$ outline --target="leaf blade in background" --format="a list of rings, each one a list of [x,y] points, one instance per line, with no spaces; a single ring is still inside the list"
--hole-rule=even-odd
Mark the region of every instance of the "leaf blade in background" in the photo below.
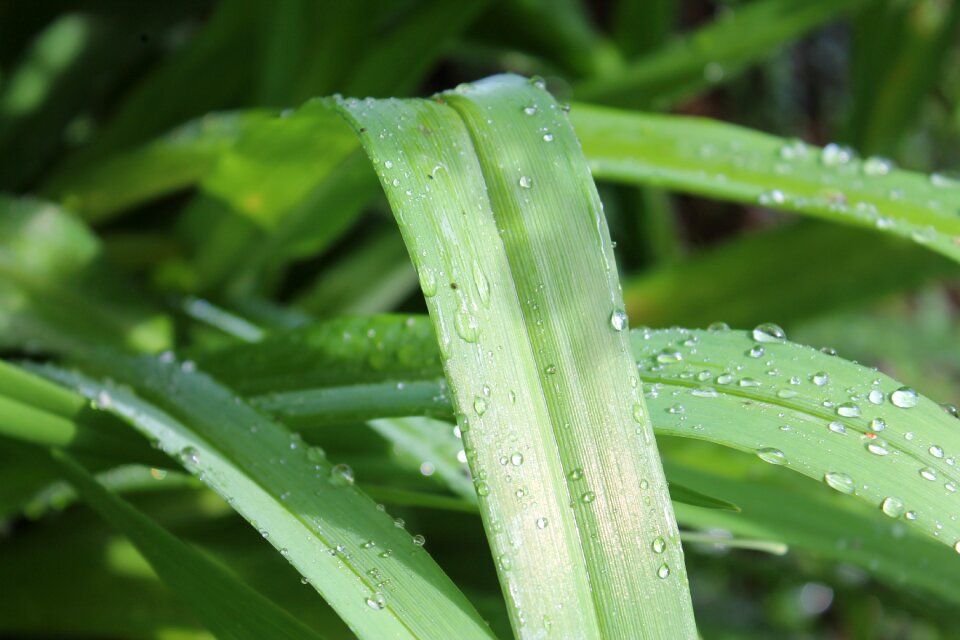
[[[879,158],[857,159],[853,151],[835,144],[820,148],[707,119],[633,113],[578,104],[570,114],[595,177],[602,181],[659,186],[681,192],[811,215],[833,222],[870,227],[907,238],[956,260],[960,260],[960,183],[935,173],[931,176],[895,169],[890,162]]]

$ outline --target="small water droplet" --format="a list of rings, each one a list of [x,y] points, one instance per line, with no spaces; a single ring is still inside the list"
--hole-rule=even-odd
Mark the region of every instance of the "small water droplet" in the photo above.
[[[811,375],[811,380],[814,384],[818,386],[822,386],[826,385],[829,381],[829,377],[827,373],[822,371],[820,371]]]
[[[670,567],[665,563],[658,568],[657,573],[658,578],[662,579],[666,579],[670,574]]]
[[[414,545],[419,546],[423,546],[425,543],[425,537],[422,535],[418,534],[414,536],[413,535],[412,541]]]
[[[919,473],[921,477],[929,481],[937,481],[936,471],[929,467],[925,467],[920,470]]]
[[[651,547],[654,553],[659,554],[663,553],[666,548],[666,543],[663,537],[658,536],[652,541]]]
[[[476,396],[473,405],[474,410],[478,416],[483,416],[487,409],[488,403],[486,399],[480,396]]]
[[[754,345],[747,353],[747,355],[753,358],[759,358],[763,356],[765,352],[765,348],[761,345]]]
[[[712,332],[716,332],[729,331],[730,327],[727,323],[718,321],[712,323],[707,326],[707,331]]]
[[[884,393],[877,389],[873,389],[867,394],[867,398],[869,402],[875,405],[879,405],[883,403],[885,397]]]
[[[863,161],[862,169],[864,174],[870,176],[880,176],[887,175],[894,167],[893,163],[888,159],[876,156],[870,156]]]
[[[592,491],[586,491],[581,497],[582,502],[586,504],[592,503],[596,498],[596,494]]]
[[[538,529],[544,529],[548,526],[548,522],[547,518],[543,517],[541,517],[536,520],[536,525]]]
[[[820,158],[822,163],[826,166],[833,167],[841,166],[850,162],[854,157],[854,153],[850,148],[841,146],[835,143],[830,143],[822,149]]]
[[[682,354],[678,351],[670,349],[665,349],[659,353],[656,358],[657,362],[663,364],[668,364],[680,362],[683,358]]]
[[[333,484],[337,486],[348,486],[354,484],[355,479],[353,470],[349,465],[343,464],[337,464],[331,468],[331,479]]]
[[[928,451],[931,455],[936,458],[944,458],[944,450],[938,445],[934,444],[929,447]]]
[[[379,592],[371,595],[371,596],[366,598],[366,604],[371,608],[375,610],[383,610],[386,606],[386,602],[384,596]]]
[[[866,443],[866,448],[869,453],[880,456],[885,456],[889,454],[889,451],[886,447],[885,443],[876,441],[870,441]]]
[[[919,394],[913,389],[909,387],[901,387],[890,394],[890,399],[893,404],[900,408],[911,408],[917,406],[919,399]]]
[[[878,417],[871,420],[870,425],[871,430],[875,432],[880,432],[886,429],[886,423],[883,419]]]
[[[526,189],[531,189],[533,182],[531,177],[525,176],[521,176],[519,180],[519,187]]]
[[[846,434],[846,429],[845,425],[837,421],[833,421],[828,424],[829,430],[835,433],[842,434]]]

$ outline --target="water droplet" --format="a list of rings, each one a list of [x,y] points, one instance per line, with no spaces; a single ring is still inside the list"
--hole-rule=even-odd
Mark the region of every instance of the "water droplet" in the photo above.
[[[465,342],[474,343],[478,341],[480,331],[478,319],[473,315],[464,307],[460,307],[455,315],[454,322],[456,332]]]
[[[779,342],[785,340],[786,336],[782,328],[775,324],[771,323],[764,323],[754,328],[752,332],[752,338],[758,342]]]
[[[577,468],[569,472],[568,477],[571,481],[577,481],[583,478],[583,471],[581,468]]]
[[[960,540],[958,540],[954,545],[954,550],[958,553],[960,553]]]
[[[519,186],[525,189],[531,189],[533,182],[531,177],[525,176],[521,176],[519,180]]]
[[[475,486],[477,494],[482,497],[488,496],[490,493],[490,489],[488,484],[484,481],[478,480]]]
[[[869,402],[875,405],[879,405],[883,403],[885,397],[884,393],[877,389],[873,389],[867,394],[867,398]]]
[[[354,484],[355,479],[353,470],[349,465],[343,464],[337,464],[331,468],[331,480],[334,485],[339,486],[348,486]]]
[[[716,332],[729,331],[730,327],[727,323],[723,322],[713,322],[707,326],[707,331],[712,332]]]
[[[435,295],[437,291],[437,281],[434,272],[431,268],[423,266],[418,271],[421,288],[425,296],[429,298]]]
[[[385,168],[390,169],[393,167],[393,162],[390,160],[385,160],[384,163]]]
[[[524,107],[523,111],[526,115],[530,115],[531,116],[536,114],[537,112],[537,107],[536,105],[532,105],[530,106]]]
[[[811,380],[814,384],[818,386],[822,386],[826,385],[829,381],[829,375],[825,372],[821,371],[815,373],[811,375]]]
[[[586,504],[592,503],[596,498],[596,494],[592,491],[586,491],[581,497],[582,502]]]
[[[756,455],[762,460],[768,463],[776,465],[783,465],[787,463],[787,459],[784,453],[779,449],[768,447],[757,449]]]
[[[500,570],[510,570],[511,566],[512,566],[512,562],[510,558],[507,554],[501,554],[498,558],[498,562]]]
[[[666,543],[663,537],[658,536],[652,541],[651,547],[654,553],[659,554],[663,553],[666,547]]]
[[[929,467],[925,467],[920,470],[919,473],[921,477],[929,481],[937,481],[936,471]]]
[[[869,156],[863,163],[862,169],[864,174],[870,176],[880,176],[887,175],[894,167],[893,163],[888,159],[876,156]]]
[[[185,463],[194,464],[198,464],[199,460],[199,454],[196,448],[192,447],[185,447],[180,453],[181,460]]]
[[[893,404],[900,408],[911,408],[917,406],[919,399],[919,395],[914,389],[907,387],[901,387],[890,394],[890,399]]]
[[[805,158],[808,154],[808,146],[800,140],[796,139],[793,139],[786,142],[779,150],[779,155],[782,159],[790,161]]]
[[[747,355],[753,358],[759,358],[763,356],[765,352],[765,348],[761,345],[754,345],[747,353]]]
[[[859,406],[854,403],[848,402],[840,404],[836,408],[836,413],[841,416],[850,418],[853,417],[859,417],[861,413]]]
[[[872,454],[880,456],[885,456],[889,454],[889,451],[886,447],[885,443],[876,441],[868,441],[865,448]]]
[[[659,353],[656,358],[657,362],[663,364],[668,364],[680,362],[683,358],[682,354],[678,351],[670,349],[665,349]]]
[[[854,482],[851,477],[843,473],[837,472],[827,472],[824,476],[825,483],[832,488],[844,494],[851,494],[854,492],[855,488]]]
[[[850,162],[854,157],[854,153],[850,148],[841,146],[835,143],[830,143],[822,149],[820,158],[822,163],[826,166],[833,167],[844,165]]]
[[[883,419],[878,417],[871,420],[870,425],[871,430],[875,432],[880,432],[886,429],[886,423]]]
[[[627,315],[622,309],[615,309],[611,314],[610,319],[610,323],[614,330],[618,332],[623,331],[627,325]]]
[[[667,409],[667,412],[671,414],[683,414],[685,411],[685,407],[681,404],[674,404]]]
[[[831,421],[828,425],[829,430],[835,433],[842,434],[846,434],[846,429],[845,425],[841,423],[836,421]]]
[[[414,545],[419,546],[423,546],[425,543],[425,537],[422,535],[418,534],[414,536],[413,535],[412,541]]]
[[[547,133],[543,135],[543,140],[547,142],[551,142],[555,139],[554,138],[553,134],[549,133]]]
[[[658,578],[662,579],[666,579],[670,574],[670,567],[665,563],[658,568],[657,573]]]
[[[943,410],[950,415],[956,418],[960,418],[960,410],[956,405],[949,403],[944,403],[940,405]]]
[[[885,497],[881,504],[881,508],[883,513],[892,518],[898,518],[906,512],[902,501],[897,498],[891,496],[892,497]]]
[[[944,454],[944,450],[938,445],[934,444],[929,447],[928,451],[931,455],[936,458],[943,458]]]
[[[547,518],[543,517],[541,517],[536,520],[536,525],[538,529],[544,529],[548,526],[548,522]]]
[[[546,366],[544,370],[547,375],[553,375],[556,373],[557,369],[555,365],[551,364]]]
[[[378,592],[367,598],[366,599],[366,604],[371,608],[375,610],[383,610],[386,606],[386,602],[384,596]]]
[[[473,405],[474,410],[478,416],[483,416],[487,409],[488,403],[486,399],[480,396],[476,396]]]
[[[519,466],[523,464],[524,459],[523,455],[519,452],[515,452],[510,456],[510,461],[513,466]]]

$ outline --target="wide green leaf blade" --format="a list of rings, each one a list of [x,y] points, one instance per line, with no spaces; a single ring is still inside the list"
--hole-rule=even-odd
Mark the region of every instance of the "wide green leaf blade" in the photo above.
[[[634,113],[576,104],[570,115],[596,179],[623,183],[653,185],[697,195],[752,204],[819,217],[834,222],[869,227],[905,237],[956,260],[960,259],[960,183],[939,174],[929,176],[896,169],[889,161],[878,158],[858,159],[852,150],[834,145],[821,148],[706,119]]]
[[[313,631],[242,582],[202,553],[183,542],[99,484],[84,468],[63,452],[54,451],[52,455],[55,465],[91,508],[118,530],[126,534],[161,577],[189,605],[197,616],[218,638],[239,640],[254,637],[301,639],[322,638]]]
[[[361,638],[489,637],[489,631],[468,602],[421,547],[352,484],[352,472],[344,467],[332,467],[322,453],[253,409],[205,375],[196,371],[191,361],[176,362],[171,358],[136,358],[91,354],[88,366],[95,365],[114,379],[136,387],[136,395],[130,389],[50,367],[42,370],[91,398],[110,397],[105,407],[123,417],[222,496],[289,560]]]
[[[559,105],[543,89],[518,77],[495,77],[430,101],[346,101],[342,104],[376,167],[418,272],[437,333],[488,535],[517,635],[534,638],[551,631],[568,637],[693,637],[695,632],[677,530],[623,328],[625,324],[609,238],[598,197],[573,133]]]

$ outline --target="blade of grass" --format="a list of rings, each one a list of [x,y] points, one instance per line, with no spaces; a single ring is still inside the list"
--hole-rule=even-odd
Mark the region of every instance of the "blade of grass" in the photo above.
[[[577,99],[623,106],[663,107],[692,94],[711,84],[728,79],[738,74],[750,64],[773,53],[798,37],[828,21],[867,5],[867,0],[761,0],[729,11],[727,15],[640,58],[619,71],[588,80],[576,87]]]
[[[279,424],[265,418],[211,378],[193,370],[195,365],[154,358],[133,358],[103,354],[86,356],[89,366],[95,365],[116,380],[136,387],[136,396],[129,389],[50,367],[41,369],[47,374],[74,387],[89,398],[110,397],[106,409],[125,418],[219,494],[285,556],[361,638],[465,637],[489,638],[489,631],[462,595],[420,546],[354,486],[350,469],[330,466],[321,451],[309,447]]]
[[[597,194],[568,122],[556,102],[544,90],[518,77],[496,77],[442,96],[439,101],[346,101],[342,104],[374,162],[417,269],[437,331],[488,534],[516,634],[533,638],[548,631],[572,637],[693,637],[695,632],[676,526],[624,335],[613,257]],[[641,495],[651,505],[641,513],[634,507]]]
[[[162,579],[189,605],[195,614],[218,638],[239,640],[254,637],[302,639],[316,639],[322,637],[227,572],[224,568],[171,534],[99,484],[85,469],[63,452],[54,450],[52,457],[57,468],[90,506],[113,527],[128,536]]]
[[[857,159],[852,151],[832,144],[823,149],[719,122],[695,118],[631,113],[577,104],[570,114],[596,179],[623,183],[654,185],[693,194],[815,216],[833,222],[870,227],[910,239],[955,260],[960,260],[960,183],[937,174],[929,176],[893,168],[888,161],[877,158]]]

